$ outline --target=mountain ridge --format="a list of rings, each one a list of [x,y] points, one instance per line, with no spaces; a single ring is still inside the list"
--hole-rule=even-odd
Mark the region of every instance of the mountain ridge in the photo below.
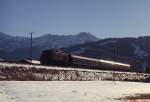
[[[75,35],[56,35],[48,34],[38,37],[33,38],[33,57],[36,58],[37,58],[37,54],[39,55],[42,50],[47,49],[56,48],[56,49],[64,47],[67,47],[78,44],[83,44],[83,43],[96,41],[99,39],[97,38],[91,34],[86,32],[80,32],[79,34]],[[13,36],[0,32],[0,57],[2,58],[14,60],[18,59],[27,58],[28,58],[27,55],[29,55],[30,42],[30,38],[28,37]]]
[[[98,39],[88,33],[83,32],[77,35],[53,35],[49,34],[39,37],[33,38],[33,59],[38,59],[42,50],[55,48],[57,49],[61,49],[69,53],[70,53],[87,57],[110,60],[119,61],[119,62],[128,63],[132,64],[132,60],[138,60],[139,63],[145,63],[149,65],[150,65],[150,36],[131,37],[117,38],[110,38]],[[4,39],[4,38],[0,40],[0,58],[11,60],[17,60],[27,58],[29,58],[30,50],[30,38],[18,37],[13,37],[16,39],[12,39],[8,34],[6,39]],[[3,39],[5,43],[2,43]]]
[[[99,40],[95,42],[88,43],[77,45],[71,46],[67,48],[64,48],[63,50],[69,53],[76,54],[74,55],[79,55],[87,57],[95,58],[100,59],[110,60],[126,63],[132,64],[133,61],[135,61],[142,64],[149,65],[150,65],[150,36],[142,36],[138,37],[134,37],[116,38],[108,38]]]

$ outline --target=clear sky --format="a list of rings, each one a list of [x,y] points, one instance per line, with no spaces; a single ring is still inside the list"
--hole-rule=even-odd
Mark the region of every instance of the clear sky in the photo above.
[[[150,35],[150,0],[0,0],[0,32],[4,32],[13,35],[25,36],[28,32],[32,31],[36,32],[34,36],[39,36],[45,34],[57,34],[61,35],[63,34],[67,35],[72,34],[76,34],[80,32],[90,32],[96,36],[101,38],[104,37],[114,37],[135,36],[146,35],[146,36]]]

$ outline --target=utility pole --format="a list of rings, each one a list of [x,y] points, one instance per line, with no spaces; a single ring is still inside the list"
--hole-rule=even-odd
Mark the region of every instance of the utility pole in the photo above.
[[[114,45],[113,54],[114,52],[114,61],[115,63],[118,53],[117,55],[118,52],[118,48],[117,50],[118,46]],[[113,76],[112,80],[114,83],[115,79],[115,69],[113,72]]]
[[[147,65],[145,58],[143,58],[142,65],[143,68],[142,68],[144,72],[145,72],[147,68],[146,69]],[[146,36],[143,36],[143,49],[145,52],[147,48],[146,45]]]
[[[114,63],[116,60],[116,48],[114,48]]]
[[[31,35],[35,32],[29,32],[30,36],[30,59],[32,62],[32,36],[34,35]]]

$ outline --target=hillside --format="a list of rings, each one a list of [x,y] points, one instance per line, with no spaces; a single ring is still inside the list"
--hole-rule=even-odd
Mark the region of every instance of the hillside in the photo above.
[[[119,61],[129,63],[133,60],[137,60],[141,62],[141,63],[150,64],[150,45],[149,47],[150,41],[150,37],[148,36],[144,36],[146,37],[130,38],[108,38],[101,40],[100,40],[96,42],[89,43],[78,45],[72,46],[68,48],[64,48],[65,51],[74,54],[84,56],[98,58],[104,59],[111,60]]]

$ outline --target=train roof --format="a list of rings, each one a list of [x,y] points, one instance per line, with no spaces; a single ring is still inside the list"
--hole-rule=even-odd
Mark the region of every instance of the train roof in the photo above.
[[[123,63],[118,62],[105,60],[101,59],[97,59],[85,57],[82,56],[72,55],[72,57],[84,59],[88,60],[101,62],[110,64],[115,65],[120,65],[128,67],[130,67],[132,65]]]
[[[22,59],[24,60],[18,61],[22,63],[35,64],[40,65],[40,61],[36,60],[32,60]]]

